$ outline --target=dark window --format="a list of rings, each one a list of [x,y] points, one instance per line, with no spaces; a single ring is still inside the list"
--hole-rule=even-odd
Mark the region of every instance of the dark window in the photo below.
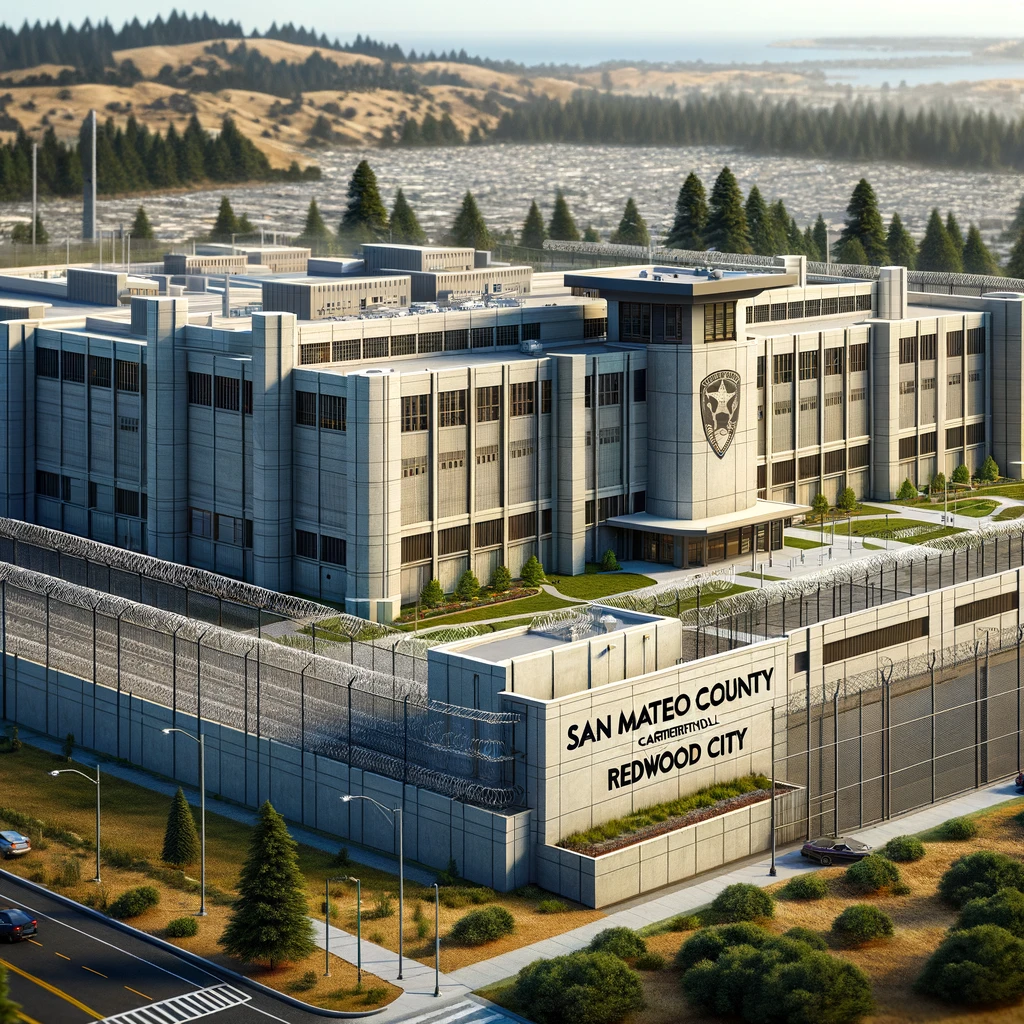
[[[813,380],[818,378],[818,351],[806,351],[799,353],[799,378],[801,381],[808,380]]]
[[[312,559],[316,559],[318,550],[318,538],[316,533],[304,530],[297,529],[295,532],[295,556]]]
[[[211,375],[193,372],[188,372],[188,399],[190,405],[212,406],[212,380]]]
[[[926,334],[920,336],[920,357],[921,361],[934,360],[937,354],[937,334]]]
[[[788,303],[772,303],[770,307],[771,315],[771,321],[781,321],[786,319],[788,308]]]
[[[901,338],[899,344],[899,364],[912,364],[916,362],[917,356],[917,337]]]
[[[598,521],[602,522],[612,517],[625,514],[627,497],[626,495],[615,495],[606,497],[600,498],[598,502]]]
[[[432,533],[425,533],[401,539],[401,564],[408,564],[423,561],[430,558],[432,553]]]
[[[243,411],[245,415],[253,415],[253,382],[250,380],[243,380]]]
[[[316,426],[317,418],[317,397],[315,393],[304,391],[295,391],[295,406],[296,424],[306,426]]]
[[[853,295],[839,297],[839,314],[855,312],[857,304],[856,301],[857,297]]]
[[[756,373],[756,386],[759,390],[765,388],[766,356],[757,356]]]
[[[788,312],[787,319],[800,319],[804,317],[804,301],[790,301],[788,304]]]
[[[541,326],[539,322],[522,323],[522,341],[534,340],[539,341],[541,338]]]
[[[937,438],[937,432],[933,431],[929,433],[921,435],[920,440],[920,451],[922,455],[927,454],[933,454],[936,452]]]
[[[61,354],[62,360],[62,377],[66,382],[85,383],[85,353],[63,350]]]
[[[704,306],[704,341],[735,340],[736,335],[735,324],[736,302],[711,303]]]
[[[984,444],[986,440],[985,422],[967,423],[966,430],[966,443],[970,446]]]
[[[140,508],[139,496],[139,492],[115,488],[115,511],[118,515],[122,515],[132,517],[138,517]]]
[[[818,318],[821,314],[821,300],[806,300],[804,304],[804,316],[807,318]]]
[[[946,450],[952,450],[962,448],[964,440],[964,429],[962,425],[957,427],[947,428],[946,433]]]
[[[584,379],[584,404],[585,408],[592,408],[593,377],[591,375],[587,374]]]
[[[765,464],[757,465],[757,487],[759,492],[764,491],[767,486],[767,467]]]
[[[929,620],[926,616],[917,619],[831,642],[823,645],[823,664],[827,665],[889,647],[910,642],[929,635]]]
[[[552,509],[549,508],[541,510],[541,534],[546,535],[551,534],[553,529],[553,516]]]
[[[195,508],[189,508],[189,531],[191,535],[203,538],[212,538],[213,532],[213,517],[211,511]]]
[[[346,565],[346,541],[342,538],[322,535],[320,539],[320,553],[321,561],[342,566]]]
[[[386,337],[376,337],[372,338],[364,338],[362,346],[362,355],[363,359],[383,359],[388,357],[389,347],[389,339]]]
[[[826,475],[834,474],[844,471],[846,466],[846,454],[845,449],[839,449],[824,453],[824,471]]]
[[[139,393],[139,370],[140,364],[136,362],[117,359],[115,369],[116,389],[120,391]]]
[[[954,608],[954,625],[959,626],[1015,610],[1019,607],[1019,597],[1017,589],[995,596],[978,600]]]
[[[647,401],[647,370],[644,368],[633,371],[633,400],[635,403]]]
[[[495,519],[488,521],[477,523],[475,529],[477,547],[486,547],[501,544],[503,539],[503,519]]]
[[[469,525],[462,525],[438,531],[438,552],[440,556],[467,551],[469,547],[470,531]]]
[[[635,514],[646,510],[646,491],[638,491],[633,493],[632,498],[632,512]]]
[[[858,294],[856,297],[856,309],[859,311],[870,311],[872,308],[872,298],[870,294]]]
[[[781,384],[792,383],[793,379],[793,355],[789,353],[778,354],[773,356],[773,384]]]
[[[416,353],[416,334],[406,334],[402,335],[393,336],[391,340],[391,356],[411,355]]]
[[[484,328],[471,328],[471,345],[473,349],[492,347],[494,343],[494,330],[490,327]]]
[[[753,307],[753,323],[765,323],[770,321],[770,310],[771,308],[769,304],[764,304]]]
[[[986,349],[985,327],[972,328],[967,330],[967,354],[984,354]]]
[[[347,403],[345,396],[320,394],[320,427],[327,430],[346,431]]]
[[[947,333],[946,337],[947,349],[947,357],[951,358],[962,357],[963,355],[964,332],[961,330]]]
[[[821,300],[821,316],[829,316],[836,315],[839,310],[838,298],[825,298]]]
[[[469,329],[453,329],[444,332],[444,351],[464,350],[469,348]]]
[[[866,372],[867,368],[867,356],[868,344],[858,344],[850,346],[850,364],[849,368],[851,373],[862,372]]]
[[[664,331],[664,340],[669,341],[683,341],[684,307],[677,305],[669,305],[664,307],[665,320]]]
[[[596,503],[593,499],[585,501],[585,526],[593,526],[595,521]]]
[[[402,432],[414,432],[428,429],[429,417],[428,403],[429,395],[422,395],[402,396]]]
[[[599,406],[612,406],[621,404],[621,395],[622,373],[615,372],[599,374],[598,383]]]
[[[88,507],[91,509],[96,508],[98,503],[98,493],[97,484],[91,480],[88,484]]]
[[[852,469],[868,467],[870,463],[870,445],[863,445],[850,450],[849,459],[849,467]]]
[[[519,341],[519,324],[506,324],[496,326],[496,346],[509,346],[518,345]]]
[[[238,378],[221,376],[214,377],[214,406],[218,409],[230,411],[239,411],[240,399],[240,382]]]
[[[466,424],[466,390],[461,390],[440,392],[438,396],[438,427],[449,427],[462,426]]]
[[[420,334],[418,338],[418,346],[417,351],[420,353],[430,353],[441,352],[443,349],[443,333],[439,331],[437,332],[425,332]]]
[[[510,384],[510,416],[533,415],[535,408],[535,382],[529,381]]]
[[[843,371],[843,358],[844,352],[841,347],[832,347],[824,350],[824,364],[825,376],[841,375]]]
[[[593,339],[606,337],[607,333],[607,317],[592,317],[584,319],[583,335],[584,339]]]
[[[799,462],[799,474],[801,478],[817,477],[820,476],[821,463],[820,454],[816,454],[800,457]]]
[[[500,410],[500,386],[485,386],[476,388],[477,422],[492,422],[499,420]]]
[[[552,382],[549,378],[541,381],[541,414],[549,414],[552,410],[552,393],[553,391]]]
[[[111,388],[112,360],[108,357],[89,355],[88,359],[89,381],[91,386],[107,388]]]
[[[508,517],[508,541],[514,541],[537,536],[537,517],[536,512],[529,512]]]
[[[775,486],[793,483],[795,479],[795,464],[794,460],[789,460],[785,462],[772,464],[772,486]]]
[[[899,438],[898,451],[898,456],[901,461],[915,458],[917,455],[917,436]]]
[[[352,361],[360,359],[361,350],[360,339],[343,339],[332,342],[331,357],[331,361],[335,362]]]
[[[59,368],[60,359],[58,350],[40,347],[36,352],[36,376],[56,379],[60,377]]]
[[[647,304],[621,302],[619,306],[620,316],[620,340],[629,340],[648,341],[651,336],[651,306]]]
[[[214,516],[214,538],[219,542],[242,546],[244,538],[244,520],[233,516],[218,514]]]
[[[61,483],[59,474],[47,471],[37,470],[36,475],[36,491],[38,495],[51,498],[60,498],[61,492]]]

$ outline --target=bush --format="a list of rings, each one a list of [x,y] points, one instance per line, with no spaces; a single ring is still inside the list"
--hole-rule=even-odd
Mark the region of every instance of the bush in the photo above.
[[[152,886],[140,886],[125,891],[111,903],[108,911],[110,916],[120,919],[127,919],[137,917],[159,904],[160,898],[158,890]]]
[[[502,593],[506,592],[510,589],[512,580],[511,574],[507,567],[503,565],[498,565],[493,572],[491,580],[491,586],[494,591],[498,593]]]
[[[939,472],[932,478],[930,486],[932,491],[935,492],[944,491],[946,487],[946,478],[943,472]]]
[[[601,563],[601,571],[608,572],[617,571],[621,568],[613,549],[607,549],[603,555]]]
[[[394,915],[394,905],[393,898],[387,893],[381,893],[377,898],[373,909],[363,914],[367,919],[376,920],[387,918]]]
[[[513,932],[516,924],[510,912],[501,906],[491,906],[483,909],[472,911],[458,920],[451,929],[450,938],[457,944],[468,946],[478,946],[498,939]]]
[[[166,934],[168,938],[181,938],[194,937],[198,932],[198,922],[195,917],[187,916],[182,916],[169,921],[166,928]]]
[[[594,937],[587,948],[591,952],[604,952],[609,953],[623,960],[633,959],[647,952],[646,942],[640,935],[628,927],[612,927],[604,930]]]
[[[816,900],[824,898],[828,895],[828,882],[818,873],[808,873],[793,877],[779,892],[780,897],[793,900]]]
[[[446,886],[440,892],[440,901],[444,906],[454,909],[461,908],[470,905],[481,905],[493,902],[496,898],[496,893],[492,889],[482,886]]]
[[[456,587],[455,594],[459,601],[467,602],[476,600],[479,596],[480,590],[480,584],[478,579],[471,569],[467,569],[460,577]]]
[[[901,485],[896,496],[896,501],[906,502],[914,500],[918,497],[917,487],[907,477]]]
[[[457,863],[454,858],[450,858],[447,867],[436,874],[436,881],[438,885],[442,887],[455,885],[460,880],[459,876]]]
[[[984,461],[978,473],[978,478],[983,481],[988,482],[993,482],[997,480],[999,476],[999,467],[992,455],[988,455]]]
[[[940,895],[955,907],[962,907],[970,900],[993,896],[1001,889],[1008,887],[1024,891],[1024,864],[1004,854],[988,851],[979,851],[962,857],[954,862],[941,878],[938,888]]]
[[[672,932],[678,932],[694,930],[701,927],[701,921],[699,917],[695,915],[687,915],[683,914],[673,917],[668,923],[667,929]]]
[[[838,498],[836,507],[843,512],[851,512],[856,508],[857,504],[856,495],[852,487],[845,487]]]
[[[636,969],[644,971],[658,971],[664,969],[667,963],[666,958],[657,952],[647,951],[635,958],[634,965]]]
[[[773,940],[774,936],[761,926],[746,922],[701,929],[683,943],[675,956],[675,968],[685,972],[703,960],[714,962],[724,951],[733,946],[746,945],[758,948]]]
[[[794,926],[783,933],[784,937],[806,944],[812,949],[819,950],[823,950],[827,949],[827,942],[820,934],[808,928],[801,926]]]
[[[969,484],[971,479],[971,475],[966,465],[961,463],[954,470],[951,477],[952,483]]]
[[[334,866],[344,868],[349,867],[351,862],[348,848],[345,846],[340,846],[333,860]]]
[[[423,607],[430,609],[435,608],[444,602],[444,593],[439,581],[436,579],[430,579],[423,587],[420,594],[420,602]]]
[[[371,986],[366,992],[364,999],[364,1003],[368,1005],[373,1005],[382,1001],[387,995],[387,988],[380,986]]]
[[[852,944],[859,945],[878,939],[892,936],[894,931],[892,920],[884,912],[869,904],[854,904],[844,909],[834,920],[832,926],[834,932],[845,941]]]
[[[538,587],[545,581],[545,573],[542,565],[535,555],[531,555],[521,569],[521,578],[526,585],[530,587]]]
[[[628,1014],[645,1008],[640,977],[619,958],[607,953],[578,952],[569,955],[534,962],[520,971],[513,985],[511,995],[516,1008],[528,1014],[538,1024],[615,1024]]]
[[[957,817],[947,821],[938,828],[942,839],[949,841],[965,841],[976,837],[978,833],[978,827],[973,819],[962,817]]]
[[[1024,939],[1024,893],[1014,888],[1004,888],[989,897],[970,900],[964,906],[953,928],[957,930],[965,930],[984,925],[995,925],[1006,930],[1019,939]]]
[[[314,970],[304,972],[302,976],[291,983],[290,987],[292,991],[301,992],[309,991],[316,986],[318,979],[318,975]]]
[[[922,859],[925,855],[925,849],[923,844],[916,836],[897,836],[889,840],[883,849],[883,855],[888,859],[894,862],[910,862]]]
[[[863,970],[847,961],[820,951],[811,951],[794,962],[777,964],[759,981],[749,1018],[768,1024],[837,1024],[856,1021],[874,1010],[870,980]]]
[[[762,888],[749,883],[735,883],[728,886],[717,895],[711,905],[712,910],[724,920],[730,922],[751,921],[761,918],[770,918],[774,916],[774,898]]]
[[[850,865],[845,872],[845,879],[863,892],[876,892],[896,885],[901,882],[900,872],[894,863],[877,854],[872,854]]]
[[[544,899],[539,902],[537,906],[537,912],[543,914],[555,914],[567,912],[569,908],[567,904],[560,900],[556,899]]]
[[[81,865],[79,859],[72,857],[65,857],[60,863],[52,880],[53,887],[70,887],[81,881]]]
[[[141,849],[133,847],[122,847],[102,846],[102,861],[116,868],[129,870],[145,862],[145,854]]]
[[[1024,995],[1024,942],[1003,928],[989,924],[968,929],[950,932],[930,958],[915,985],[916,990],[949,1002],[971,1005],[1014,1001]]]

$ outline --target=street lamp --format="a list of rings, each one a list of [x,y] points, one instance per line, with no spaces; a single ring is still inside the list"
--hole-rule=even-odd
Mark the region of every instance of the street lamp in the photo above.
[[[330,883],[337,881],[355,882],[357,886],[357,980],[360,987],[362,983],[361,960],[361,880],[350,876],[338,876],[325,878],[325,978],[330,976],[329,958],[330,954],[329,950],[330,904]]]
[[[199,764],[200,768],[201,824],[201,905],[197,916],[207,916],[205,904],[205,859],[206,841],[205,818],[205,749],[204,736],[201,732],[197,735],[180,728],[175,727],[161,729],[164,735],[179,733],[198,743],[200,754]]]
[[[67,773],[72,773],[80,775],[96,787],[96,874],[94,881],[99,884],[101,880],[101,829],[100,806],[100,769],[97,763],[95,779],[77,769],[52,770],[49,774],[54,777]]]
[[[345,804],[355,800],[364,800],[370,802],[398,826],[399,889],[399,963],[398,980],[403,980],[404,924],[404,869],[402,807],[396,807],[392,811],[371,797],[359,795],[346,794],[340,797]]]
[[[434,997],[440,997],[439,974],[439,955],[440,947],[439,924],[439,885],[435,882],[434,886],[435,892],[435,988]]]

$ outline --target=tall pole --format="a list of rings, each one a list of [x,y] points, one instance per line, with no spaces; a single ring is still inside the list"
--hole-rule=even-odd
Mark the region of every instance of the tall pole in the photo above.
[[[205,749],[204,734],[199,730],[198,738],[200,753],[201,826],[201,905],[198,916],[208,916],[205,904],[205,890],[206,868],[205,856],[206,850],[205,807]]]
[[[440,994],[439,977],[439,953],[440,949],[439,928],[439,887],[436,881],[434,885],[435,891],[435,987],[434,996],[438,998]]]
[[[357,887],[357,982],[361,987],[362,979],[361,956],[361,879],[355,879]]]
[[[404,854],[402,808],[400,806],[395,809],[398,827],[399,861],[399,967],[398,980],[403,980],[403,951],[404,929]]]
[[[775,705],[771,706],[771,749],[772,771],[771,794],[771,863],[769,873],[773,877],[777,875],[776,860],[776,828],[775,757]]]
[[[38,144],[33,141],[32,154],[32,243],[34,248],[37,241],[37,232],[36,228],[37,220],[37,170]]]
[[[329,950],[330,938],[329,934],[330,922],[330,878],[325,878],[325,900],[324,904],[325,918],[325,978],[330,976]]]
[[[101,847],[101,824],[100,801],[100,767],[97,763],[96,770],[96,882],[100,883]]]

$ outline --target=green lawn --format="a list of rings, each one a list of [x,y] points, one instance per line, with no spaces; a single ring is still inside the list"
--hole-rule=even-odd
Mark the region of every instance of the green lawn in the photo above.
[[[979,490],[979,495],[992,496],[997,496],[1016,499],[1024,499],[1024,482],[1018,482],[1014,483],[1005,483],[984,487]]]
[[[871,519],[852,523],[852,535],[860,537],[867,537],[882,540],[899,530],[918,526],[923,527],[922,531],[914,536],[901,540],[900,543],[918,544],[962,532],[960,528],[923,523],[890,514],[888,518],[888,527],[885,519]],[[848,533],[845,528],[841,533],[837,528],[837,541]]]
[[[493,618],[508,616],[521,616],[568,607],[576,602],[561,599],[545,592],[542,592],[532,597],[473,608],[455,614],[420,620],[420,627],[424,628],[445,625],[455,625],[478,622]],[[405,623],[397,627],[406,631],[413,631],[415,623]]]
[[[758,572],[747,570],[749,571],[744,571],[738,574],[739,575],[756,579],[762,579],[766,581],[778,581],[785,578],[766,574],[762,575]]]
[[[585,574],[574,576],[550,576],[548,582],[565,596],[585,600],[594,600],[654,585],[657,581],[643,574],[624,572],[599,572],[598,567],[588,563]]]
[[[718,600],[756,588],[733,584],[723,589],[710,592],[702,592],[701,597],[701,607],[704,608],[712,604]],[[696,597],[681,602],[679,606],[679,611],[682,611],[695,608],[697,603]]]
[[[950,504],[949,511],[961,515],[979,518],[989,515],[998,507],[998,503],[992,499],[984,498],[972,498],[960,500]]]
[[[799,549],[812,549],[827,546],[821,542],[794,536],[786,535],[784,539],[784,546]],[[826,529],[826,536],[830,535],[830,529]],[[806,528],[811,529],[811,527]]]
[[[1024,515],[1024,505],[1019,506],[1009,506],[1002,509],[994,518],[997,521],[1004,521],[1017,519]]]

